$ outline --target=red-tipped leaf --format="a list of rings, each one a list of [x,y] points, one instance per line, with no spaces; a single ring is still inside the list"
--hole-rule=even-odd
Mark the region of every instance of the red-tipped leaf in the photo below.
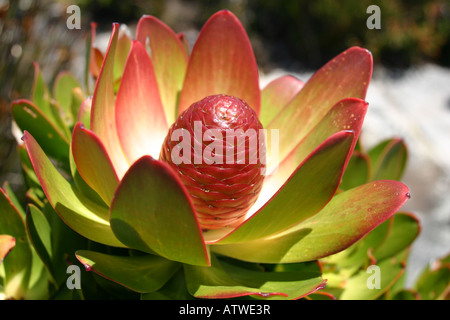
[[[292,100],[268,125],[268,129],[280,129],[280,159],[286,157],[289,153],[303,138],[329,111],[336,103],[343,99],[352,97],[357,98],[364,99],[372,73],[372,56],[370,52],[365,49],[357,47],[352,47],[334,58],[320,69],[307,81],[302,89]]]
[[[167,132],[168,128],[161,101],[156,80],[153,69],[153,65],[144,47],[140,42],[133,41],[131,50],[127,60],[116,100],[115,118],[117,125],[117,130],[123,151],[131,164],[143,155],[150,155],[155,158],[158,157],[161,146]],[[120,149],[117,145],[116,148]]]
[[[119,180],[104,146],[95,133],[84,128],[82,124],[78,123],[74,128],[72,142],[72,151],[77,168],[80,174],[89,186],[98,193],[105,203],[109,205],[111,203],[115,190],[118,185]]]
[[[168,259],[185,263],[205,266],[209,265],[209,256],[192,204],[186,191],[180,180],[166,163],[153,159],[149,156],[145,156],[134,162],[121,181],[111,205],[110,218],[112,228],[117,237],[129,247],[152,253],[156,253]]]
[[[400,182],[389,180],[383,180],[368,183],[335,196],[320,212],[296,226],[289,229],[275,237],[240,243],[218,246],[214,246],[214,251],[235,258],[253,262],[276,263],[288,263],[315,260],[334,254],[347,248],[390,217],[401,208],[410,197],[408,188]]]
[[[110,41],[95,88],[92,102],[91,117],[91,123],[90,127],[99,137],[103,143],[110,157],[118,176],[122,177],[129,165],[120,146],[119,139],[117,132],[115,117],[115,105],[114,82],[114,71],[115,53],[119,28],[119,26],[116,22],[113,26],[113,32]]]
[[[304,86],[304,82],[291,75],[285,75],[273,80],[266,85],[261,92],[261,109],[259,118],[264,127],[285,107],[300,90]]]
[[[182,88],[188,61],[188,56],[183,43],[178,36],[168,26],[158,19],[152,16],[144,16],[139,20],[136,31],[136,39],[144,45],[149,45],[151,52],[151,56],[157,81],[162,103],[164,107],[165,116],[169,125],[173,123],[177,116],[178,97]]]
[[[189,61],[183,88],[181,92],[179,106],[179,115],[193,103],[202,99],[207,96],[219,94],[225,94],[237,97],[246,101],[259,115],[260,102],[259,74],[253,50],[245,30],[237,18],[230,11],[222,10],[213,15],[204,25],[193,48]]]

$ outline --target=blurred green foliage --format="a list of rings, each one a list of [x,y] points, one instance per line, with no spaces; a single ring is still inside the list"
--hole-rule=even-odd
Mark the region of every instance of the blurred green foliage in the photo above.
[[[22,179],[18,173],[19,169],[15,138],[12,133],[11,101],[24,97],[30,97],[34,74],[33,62],[37,61],[44,71],[45,81],[53,82],[58,71],[70,68],[70,62],[76,58],[76,53],[73,49],[74,43],[84,35],[83,31],[79,32],[66,29],[65,3],[60,2],[41,0],[0,0],[0,159],[0,184],[7,180],[15,190],[21,187]]]
[[[301,61],[306,66],[315,69],[350,46],[357,45],[367,48],[373,53],[375,62],[390,67],[404,68],[425,61],[429,61],[450,67],[450,1],[420,0],[409,1],[395,0],[385,1],[363,0],[358,1],[346,0],[337,1],[331,0],[309,1],[304,0],[290,1],[278,1],[262,0],[260,1],[250,1],[248,10],[253,12],[254,18],[250,28],[271,44],[272,60],[282,60]],[[367,29],[366,22],[372,13],[367,13],[367,8],[371,5],[377,5],[380,9],[381,29]]]

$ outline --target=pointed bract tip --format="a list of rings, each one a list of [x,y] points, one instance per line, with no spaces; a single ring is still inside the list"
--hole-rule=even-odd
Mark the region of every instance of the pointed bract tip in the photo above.
[[[401,144],[405,144],[404,138],[402,137],[395,137],[393,138],[392,139],[393,143],[397,144],[397,143]]]
[[[234,15],[230,10],[226,9],[221,9],[223,10],[220,10],[213,15],[216,15],[229,14]]]
[[[239,21],[234,13],[227,9],[224,9],[217,12],[210,17],[210,20],[212,20],[218,17],[229,18],[233,18]]]
[[[143,14],[145,15],[142,15],[138,22],[138,26],[142,21],[148,20],[152,20],[160,22],[162,22],[161,20],[156,17],[152,15],[147,14]]]
[[[363,48],[369,55],[373,57],[373,55],[371,51],[366,48]]]
[[[146,155],[142,156],[139,160],[143,160],[143,161],[145,160],[151,162],[155,161],[155,159],[150,155]]]
[[[28,137],[28,132],[25,130],[21,138],[22,141],[25,142],[26,142],[26,141]]]
[[[329,279],[324,279],[316,288],[316,290],[320,290],[325,288],[327,283],[327,280]]]
[[[346,50],[347,51],[359,51],[367,53],[371,56],[373,56],[371,52],[371,51],[366,48],[358,46],[353,46]]]
[[[83,265],[85,268],[85,270],[89,272],[90,271],[92,271],[92,267],[91,266],[87,264],[83,264]]]
[[[80,129],[85,130],[86,129],[85,125],[81,122],[80,121],[78,125]]]
[[[92,271],[92,269],[93,269],[91,265],[90,265],[86,262],[85,261],[82,257],[77,254],[75,254],[76,259],[83,265],[86,271]]]

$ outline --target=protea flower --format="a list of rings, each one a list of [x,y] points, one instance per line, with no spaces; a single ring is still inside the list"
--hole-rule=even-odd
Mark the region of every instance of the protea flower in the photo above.
[[[245,214],[255,202],[261,189],[265,174],[266,151],[262,126],[254,110],[243,101],[235,97],[223,95],[209,96],[194,104],[180,115],[169,131],[161,150],[160,159],[170,164],[182,181],[191,197],[200,226],[204,230],[238,226],[245,218]],[[177,141],[172,141],[175,136]]]
[[[12,103],[15,120],[24,132],[23,140],[37,179],[52,207],[66,224],[84,238],[111,248],[127,248],[126,253],[114,254],[115,250],[78,250],[76,256],[87,268],[149,298],[178,298],[180,284],[190,296],[205,298],[245,297],[298,299],[323,288],[326,282],[318,266],[300,263],[328,257],[349,247],[397,212],[409,198],[408,187],[394,180],[367,181],[348,190],[338,188],[356,145],[368,104],[364,100],[372,73],[372,56],[367,50],[353,46],[319,69],[306,84],[291,76],[282,76],[260,89],[257,64],[245,30],[230,11],[219,11],[207,21],[189,55],[182,37],[153,16],[143,16],[137,26],[135,41],[119,33],[119,25],[115,23],[106,53],[91,47],[90,71],[96,80],[92,98],[82,92],[72,78],[65,76],[58,79],[54,95],[63,97],[52,101],[37,71],[33,101],[22,100]],[[225,98],[252,110],[244,114],[242,125],[267,130],[264,143],[270,160],[263,166],[261,159],[248,166],[233,162],[223,180],[218,173],[222,167],[216,163],[181,168],[173,163],[166,148],[173,150],[172,132],[176,129],[193,130],[188,116],[208,125],[212,112],[203,117],[198,113],[201,105],[207,110],[213,110],[212,100]],[[232,192],[225,193],[223,184],[231,181]],[[209,201],[220,201],[224,206],[205,205]],[[207,191],[202,187],[208,179],[219,183],[209,183]],[[47,155],[59,161],[58,170]],[[219,112],[227,113],[229,109],[223,105]],[[239,115],[231,112],[228,116],[231,120]],[[70,176],[61,175],[61,169],[69,172]],[[260,175],[264,166],[265,176]],[[225,207],[232,209],[218,212]]]

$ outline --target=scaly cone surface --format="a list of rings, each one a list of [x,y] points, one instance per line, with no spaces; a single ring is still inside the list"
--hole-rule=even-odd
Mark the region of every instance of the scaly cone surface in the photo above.
[[[202,229],[215,229],[239,225],[245,218],[247,212],[257,199],[264,179],[266,150],[263,128],[256,113],[244,100],[228,95],[214,95],[205,98],[193,104],[179,116],[169,130],[162,147],[160,155],[160,160],[167,162],[177,173],[186,187],[192,199]]]

